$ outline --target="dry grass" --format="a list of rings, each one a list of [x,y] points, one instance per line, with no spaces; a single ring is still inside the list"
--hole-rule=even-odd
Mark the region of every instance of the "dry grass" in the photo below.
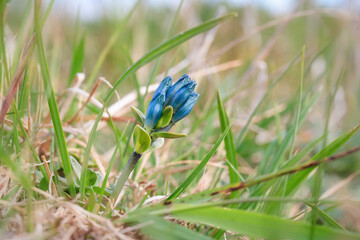
[[[215,100],[215,89],[219,88],[226,93],[226,108],[231,118],[235,118],[232,130],[236,138],[244,127],[249,117],[268,90],[268,86],[284,68],[302,44],[289,37],[295,20],[300,27],[307,21],[315,21],[320,27],[327,24],[328,18],[332,19],[327,31],[334,25],[339,26],[336,33],[323,31],[310,39],[306,59],[307,64],[325,44],[320,34],[341,35],[333,47],[334,54],[342,59],[341,66],[331,67],[338,64],[333,57],[318,57],[327,62],[325,73],[316,74],[318,66],[309,66],[309,76],[305,84],[309,91],[309,95],[321,92],[318,103],[314,104],[304,124],[296,136],[294,155],[317,137],[329,132],[331,140],[357,122],[358,100],[357,94],[359,71],[353,68],[359,58],[358,29],[351,33],[352,26],[360,21],[358,16],[349,11],[322,9],[308,9],[270,20],[233,37],[225,34],[241,25],[237,21],[222,28],[217,27],[194,39],[188,45],[164,57],[154,75],[155,83],[146,84],[153,69],[147,66],[138,72],[139,88],[132,86],[132,82],[128,82],[118,89],[110,104],[102,115],[91,156],[90,168],[105,176],[113,152],[117,144],[112,128],[108,126],[112,120],[121,132],[136,121],[130,114],[130,106],[140,105],[138,93],[147,101],[165,74],[179,76],[186,71],[196,80],[202,97],[190,117],[174,129],[190,135],[189,140],[180,142],[166,141],[163,147],[152,154],[145,155],[137,167],[137,171],[127,183],[127,190],[122,193],[122,203],[118,206],[106,206],[107,198],[93,210],[87,212],[90,196],[83,200],[78,196],[72,199],[59,193],[55,181],[50,181],[49,191],[39,190],[40,181],[33,170],[43,165],[50,180],[54,174],[52,166],[62,164],[54,140],[53,126],[40,79],[40,70],[34,57],[29,59],[28,71],[29,87],[27,110],[20,120],[42,163],[35,162],[24,136],[19,135],[20,152],[10,152],[11,160],[20,159],[17,166],[32,179],[33,199],[28,199],[17,175],[4,166],[0,166],[0,207],[1,239],[149,239],[140,230],[153,222],[129,225],[118,222],[144,200],[144,206],[156,205],[178,187],[212,147],[220,132]],[[77,158],[81,165],[83,155],[89,140],[89,135],[97,115],[92,109],[103,108],[102,96],[113,87],[115,76],[107,77],[117,72],[112,63],[105,62],[104,69],[112,69],[111,74],[99,73],[105,75],[92,84],[88,82],[89,68],[96,60],[85,62],[84,73],[78,73],[69,88],[64,85],[67,67],[53,59],[70,59],[68,47],[61,56],[61,49],[67,37],[59,35],[53,37],[62,44],[52,46],[54,56],[48,55],[56,79],[63,79],[56,82],[56,98],[69,154]],[[299,69],[287,75],[287,80],[275,88],[262,110],[252,119],[241,144],[237,145],[238,173],[250,179],[257,176],[259,165],[266,154],[265,148],[275,141],[281,141],[294,117],[298,85],[299,73]],[[353,168],[337,164],[345,170],[339,172],[331,168],[325,176],[335,180],[336,184],[329,185],[325,181],[320,200],[334,200],[339,203],[334,218],[347,229],[360,233],[358,190],[353,188],[359,183],[359,167],[357,154],[352,161]],[[228,184],[228,168],[226,162],[226,148],[221,146],[196,181],[187,192],[187,196]],[[12,99],[18,99],[25,63],[21,61],[12,81],[1,80],[0,89],[0,100],[3,104],[0,115],[2,126],[2,143],[6,142],[7,134],[12,134],[14,122],[11,107]],[[138,34],[136,44],[129,46],[127,54],[137,57],[152,39],[141,31],[145,27],[138,23],[129,22],[133,30],[125,29],[130,36]],[[284,210],[289,218],[307,220],[311,208],[299,201]],[[122,155],[118,155],[116,165],[111,171],[107,187],[119,177],[119,171],[131,149],[131,143],[127,155],[123,153],[128,142],[121,143]],[[212,228],[207,225],[193,224],[170,218],[172,222],[207,235]],[[306,182],[296,196],[303,198],[311,197],[313,185]],[[333,96],[332,110],[336,113],[327,117],[328,129],[324,129],[326,110],[324,106],[328,104],[329,96]],[[48,28],[57,24],[58,20],[50,15],[45,37],[52,41]],[[343,68],[348,71],[340,87],[334,82]],[[192,25],[191,18],[180,15],[181,25]],[[260,19],[255,16],[243,17],[243,24]],[[87,41],[101,45],[105,39],[95,37]],[[86,49],[87,56],[94,56],[100,52],[93,49]],[[109,54],[109,59],[122,58],[115,51]],[[229,239],[240,237],[231,232],[226,232]],[[304,162],[311,158],[314,151],[306,154]],[[313,39],[320,41],[319,45],[310,45]],[[188,12],[194,18],[199,18],[195,12]],[[354,49],[353,55],[344,49]],[[245,193],[241,198],[250,197],[249,193]],[[262,44],[257,44],[255,38],[259,38]],[[124,138],[132,134],[127,130]],[[123,60],[122,65],[127,66],[128,62]],[[359,138],[355,139],[350,145],[354,145]],[[142,36],[144,43],[139,40]]]

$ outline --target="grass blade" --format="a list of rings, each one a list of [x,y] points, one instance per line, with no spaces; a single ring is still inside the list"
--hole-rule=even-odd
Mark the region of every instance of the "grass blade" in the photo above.
[[[318,97],[318,95],[313,95],[309,101],[301,110],[297,124],[292,125],[288,132],[281,143],[278,150],[277,151],[270,163],[267,167],[265,173],[269,173],[274,171],[279,168],[281,164],[283,164],[286,151],[289,148],[291,141],[292,138],[295,133],[295,129],[297,126],[301,126],[301,125],[305,119],[305,118],[309,112],[311,107],[313,106]]]
[[[33,195],[32,186],[32,182],[33,182],[27,173],[23,173],[21,169],[22,168],[19,168],[16,162],[11,159],[10,158],[7,152],[4,150],[2,145],[0,145],[0,163],[3,163],[8,166],[16,177],[17,179],[25,190],[27,199],[27,204],[26,202],[27,210],[27,227],[29,232],[33,231],[34,225],[34,217],[33,212],[34,214],[33,208],[34,208],[32,199]]]
[[[231,124],[229,124],[222,134],[221,136],[216,142],[213,147],[206,155],[199,164],[188,177],[171,195],[166,199],[169,200],[177,198],[180,194],[186,190],[186,189],[191,183],[198,175],[200,172],[205,166],[210,159],[215,153],[217,149],[220,145],[221,143],[229,132],[231,127]]]
[[[11,159],[10,158],[8,154],[3,148],[4,147],[0,145],[0,158],[1,162],[5,163],[11,170],[25,190],[28,191],[32,192],[32,181],[28,174],[22,172],[21,168],[19,168],[16,162]]]
[[[199,207],[194,209],[181,211],[172,213],[172,216],[187,221],[207,224],[233,232],[250,236],[267,238],[272,239],[288,239],[299,240],[308,239],[311,226],[309,223],[300,221],[293,221],[268,215],[251,212],[240,210],[231,209],[216,207],[203,208]],[[360,236],[359,234],[346,232],[337,230],[323,226],[315,226],[314,234],[315,239],[338,240],[338,239],[359,240]]]
[[[295,122],[288,134],[289,138],[289,141],[284,141],[282,145],[286,147],[284,150],[288,148],[287,145],[290,145],[288,160],[292,158],[294,150],[295,140],[298,129],[301,124],[300,117],[302,114],[302,108],[303,88],[304,74],[305,52],[305,46],[303,46],[302,53],[301,70],[301,74],[299,87],[298,94],[297,107],[295,115]],[[275,185],[274,184],[272,188],[268,195],[272,197],[279,196],[284,196],[285,191],[288,178],[288,176],[284,177],[279,179]],[[269,203],[264,205],[262,211],[265,213],[270,214],[274,213],[279,215],[282,210],[282,205],[278,202]],[[276,164],[273,164],[273,166],[279,166],[282,162],[283,157],[284,159],[285,150],[277,159]],[[303,119],[307,115],[308,111],[305,111]],[[309,105],[312,106],[312,104]],[[305,108],[306,110],[306,105]]]
[[[7,82],[9,83],[10,79],[10,71],[8,71],[8,66],[6,53],[5,40],[5,24],[4,19],[5,21],[5,15],[7,2],[5,1],[1,1],[0,4],[0,37],[1,35],[0,44],[1,56],[2,64],[1,64],[4,69],[4,74]],[[1,120],[0,122],[1,124]]]
[[[70,87],[75,77],[76,73],[78,73],[82,71],[84,59],[85,45],[85,35],[84,33],[79,42],[75,47],[74,45],[72,60],[71,64],[70,73],[67,86]]]
[[[64,134],[60,117],[56,101],[54,92],[51,81],[47,62],[43,43],[42,38],[42,34],[40,14],[40,1],[36,0],[34,5],[35,19],[35,30],[39,62],[40,64],[43,81],[46,92],[46,95],[48,100],[48,104],[54,128],[57,141],[66,179],[68,184],[71,196],[75,196],[76,193],[72,173],[71,165],[68,153]]]
[[[249,125],[254,117],[257,113],[259,111],[260,107],[265,100],[269,94],[270,90],[274,88],[277,83],[282,79],[285,74],[295,62],[300,55],[301,53],[300,51],[289,63],[285,68],[280,74],[276,80],[272,82],[267,91],[256,106],[255,108],[249,117],[245,125],[239,135],[236,142],[238,144],[238,148],[242,142]]]
[[[43,164],[41,164],[42,162],[39,157],[35,148],[31,142],[23,125],[21,121],[20,120],[20,115],[17,109],[16,103],[12,102],[12,106],[14,110],[14,114],[16,121],[14,124],[19,125],[21,132],[24,138],[30,149],[32,155],[35,160],[40,164],[39,167],[40,170],[47,183],[49,182],[49,178],[46,172],[46,170]]]
[[[190,230],[178,224],[166,221],[159,217],[153,216],[149,216],[145,216],[147,217],[139,218],[140,224],[143,224],[142,231],[152,239],[156,239],[179,240],[192,240],[197,239],[202,240],[211,239],[207,237],[196,232]]]
[[[305,51],[306,47],[304,45],[302,52],[301,70],[301,74],[299,90],[298,99],[298,104],[296,113],[296,117],[293,134],[291,141],[290,151],[289,155],[290,154],[289,158],[291,158],[293,156],[293,152],[295,141],[295,137],[297,133],[299,125],[299,120],[301,112],[302,106],[302,96],[303,90],[304,72],[305,53]]]
[[[112,35],[100,54],[99,58],[97,60],[89,77],[87,81],[87,87],[91,86],[95,80],[96,76],[97,75],[107,56],[112,48],[117,42],[124,27],[129,20],[135,10],[138,6],[140,1],[137,1],[124,19],[120,24],[117,29]]]
[[[239,180],[244,181],[246,180],[239,174],[238,169],[238,164],[236,156],[236,150],[231,129],[230,128],[229,132],[225,138],[224,141],[225,146],[228,169],[229,173],[230,183],[235,183],[239,181]],[[221,131],[224,132],[226,128],[226,127],[230,125],[227,113],[223,102],[221,98],[219,90],[217,92],[217,99],[218,113],[221,127]],[[230,198],[236,198],[239,196],[239,192],[235,192],[231,193]],[[224,234],[221,230],[217,233],[219,236]],[[232,208],[236,206],[230,206]],[[216,238],[215,234],[214,237]]]
[[[324,220],[331,226],[338,229],[343,230],[345,231],[346,229],[337,222],[330,216],[325,212],[319,208],[315,205],[307,201],[304,202],[310,207]]]
[[[230,183],[234,183],[239,181],[239,173],[236,172],[238,168],[238,163],[236,157],[236,150],[231,129],[230,129],[224,140],[226,152],[226,154],[228,161],[232,164],[233,168],[228,164],[229,171]],[[217,95],[217,101],[219,117],[222,132],[224,132],[226,128],[230,125],[229,121],[224,104],[221,99],[220,93],[218,90]],[[244,181],[244,178],[240,180]]]
[[[278,178],[287,175],[301,172],[309,170],[312,171],[314,168],[323,163],[328,163],[337,160],[354,153],[360,151],[360,145],[347,151],[322,159],[322,161],[316,161],[318,160],[308,162],[304,164],[295,166],[280,170],[274,173],[261,176],[255,179],[228,185],[213,189],[208,190],[182,198],[181,201],[189,199],[193,201],[199,200],[201,202],[210,200],[211,198],[220,194],[226,195],[234,191],[237,191],[255,186],[261,183],[267,182]],[[174,201],[176,202],[176,200],[171,201],[169,199],[164,202],[165,205],[169,205]]]
[[[344,144],[359,130],[360,126],[360,124],[357,125],[357,126],[343,134],[331,143],[312,158],[313,161],[317,161],[323,159],[328,156],[332,154],[339,148]],[[297,188],[305,179],[311,172],[314,169],[307,169],[303,171],[295,174],[295,175],[290,178],[287,184],[286,193],[285,195],[288,196],[297,189]]]
[[[19,65],[13,78],[10,86],[4,101],[1,108],[0,115],[0,123],[2,123],[13,99],[17,91],[19,85],[23,78],[24,73],[30,57],[32,54],[34,47],[34,38],[31,38],[30,42],[28,44],[22,57]]]

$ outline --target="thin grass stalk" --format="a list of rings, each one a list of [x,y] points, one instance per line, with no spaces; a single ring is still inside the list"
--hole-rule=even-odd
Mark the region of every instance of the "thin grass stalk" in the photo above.
[[[64,134],[60,117],[55,97],[55,94],[53,90],[51,81],[47,62],[43,43],[42,39],[42,35],[40,11],[40,1],[36,0],[34,5],[35,19],[35,31],[36,37],[37,47],[43,82],[45,89],[48,101],[48,103],[58,145],[61,158],[64,170],[65,175],[71,196],[74,197],[76,194],[71,165],[68,153]]]

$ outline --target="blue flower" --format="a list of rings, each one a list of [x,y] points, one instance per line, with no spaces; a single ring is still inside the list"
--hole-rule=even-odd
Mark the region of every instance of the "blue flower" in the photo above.
[[[189,75],[185,74],[175,83],[167,90],[166,95],[166,99],[165,104],[167,105],[175,93],[182,87],[186,84],[190,82],[190,78],[191,79]]]
[[[190,75],[184,74],[178,81],[172,85],[172,77],[170,76],[166,77],[160,84],[158,88],[154,91],[153,97],[148,107],[145,119],[144,126],[147,131],[152,131],[158,122],[162,115],[162,111],[168,106],[172,106],[173,110],[173,113],[170,124],[160,129],[168,131],[174,124],[188,115],[191,111],[197,101],[199,97],[199,93],[193,92],[197,84],[195,81],[191,81]]]
[[[169,76],[162,80],[162,81],[158,87],[155,91],[153,95],[153,99],[154,98],[159,94],[163,93],[166,94],[169,89],[169,88],[172,84],[172,78],[173,77]]]
[[[191,81],[185,85],[175,92],[169,102],[168,105],[172,106],[175,112],[184,104],[193,92],[197,84],[195,81]]]
[[[147,111],[144,125],[146,130],[150,130],[154,128],[154,127],[160,119],[164,104],[165,100],[165,94],[163,93],[161,93],[156,96],[154,96],[149,105],[147,109]]]
[[[197,92],[193,92],[183,105],[174,113],[171,121],[174,123],[178,122],[189,114],[193,108],[199,97],[199,95]]]
[[[169,76],[162,80],[162,81],[158,87],[155,91],[153,95],[153,97],[148,107],[145,120],[145,124],[144,124],[146,129],[149,130],[153,129],[159,120],[164,106],[166,94],[167,90],[168,90],[172,83],[172,78],[173,77]]]

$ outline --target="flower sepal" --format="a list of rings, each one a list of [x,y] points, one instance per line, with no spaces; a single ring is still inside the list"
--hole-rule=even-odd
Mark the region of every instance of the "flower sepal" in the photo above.
[[[179,138],[185,137],[188,135],[175,133],[163,132],[153,132],[151,135],[151,136],[153,139],[160,138],[174,139]]]
[[[136,124],[133,135],[133,139],[135,151],[138,154],[142,154],[149,148],[151,144],[151,140],[150,136],[147,131],[140,126]]]
[[[137,108],[133,106],[131,106],[131,110],[137,121],[142,125],[144,125],[145,119],[146,118],[144,113]]]
[[[173,114],[173,110],[172,106],[168,106],[166,107],[165,107],[157,124],[155,127],[155,129],[163,128],[163,127],[167,126],[170,122],[172,118]]]

